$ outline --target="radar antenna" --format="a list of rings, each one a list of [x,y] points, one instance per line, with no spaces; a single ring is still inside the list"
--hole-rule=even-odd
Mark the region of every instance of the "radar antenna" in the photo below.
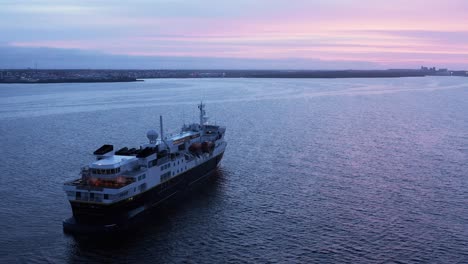
[[[147,133],[147,137],[151,145],[152,144],[156,144],[156,142],[159,136],[157,132],[154,130],[149,130]]]

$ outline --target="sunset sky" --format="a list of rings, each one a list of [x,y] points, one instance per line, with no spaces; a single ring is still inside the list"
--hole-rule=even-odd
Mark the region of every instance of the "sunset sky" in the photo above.
[[[325,1],[309,0],[238,0],[232,1],[210,0],[141,0],[127,1],[7,0],[0,0],[0,68],[27,67],[37,63],[45,67],[75,67],[94,68],[98,67],[137,68],[298,68],[310,69],[365,68],[414,68],[422,65],[463,69],[468,69],[468,0],[391,0],[329,0]]]

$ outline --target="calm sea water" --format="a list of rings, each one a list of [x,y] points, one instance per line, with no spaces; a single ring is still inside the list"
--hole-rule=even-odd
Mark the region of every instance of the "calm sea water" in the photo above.
[[[468,78],[427,77],[423,78],[315,80],[301,79],[213,79],[151,80],[135,83],[12,85],[0,85],[0,151],[0,262],[60,263],[64,262],[215,263],[234,262],[339,263],[468,263]],[[106,142],[120,147],[135,146],[146,141],[145,132],[151,128],[158,129],[159,114],[165,115],[165,127],[176,131],[184,121],[196,120],[196,105],[201,99],[205,100],[211,121],[226,125],[229,145],[215,179],[180,204],[150,218],[135,232],[116,239],[76,238],[62,233],[62,220],[72,215],[62,187],[62,182],[78,177],[79,167],[93,160],[92,152]]]

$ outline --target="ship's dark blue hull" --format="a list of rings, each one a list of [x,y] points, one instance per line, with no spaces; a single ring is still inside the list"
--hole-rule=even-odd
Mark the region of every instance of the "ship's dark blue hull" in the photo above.
[[[68,219],[63,222],[64,231],[74,233],[87,233],[110,232],[126,227],[130,223],[132,219],[141,214],[159,206],[191,188],[191,186],[198,182],[211,176],[211,172],[215,170],[222,158],[223,152],[200,165],[161,184],[143,193],[122,201],[109,205],[93,203],[71,202],[73,217]]]

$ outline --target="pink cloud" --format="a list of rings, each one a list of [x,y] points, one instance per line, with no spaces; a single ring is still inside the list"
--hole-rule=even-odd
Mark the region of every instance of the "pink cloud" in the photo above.
[[[328,1],[292,1],[288,2],[272,1],[269,12],[249,12],[249,15],[228,15],[224,17],[208,15],[190,16],[153,16],[149,13],[139,16],[122,13],[107,13],[103,7],[87,17],[84,13],[69,19],[59,15],[42,17],[44,22],[30,27],[40,31],[41,26],[50,31],[73,27],[77,34],[64,34],[62,38],[47,39],[48,34],[42,34],[45,38],[36,37],[32,39],[9,39],[9,45],[23,47],[43,47],[94,50],[114,54],[146,56],[195,56],[249,58],[309,58],[325,60],[365,60],[382,64],[427,62],[448,63],[467,60],[468,50],[468,5],[466,1],[456,0],[440,1],[404,0],[384,1],[359,1],[332,0]],[[102,36],[90,38],[80,37],[80,31],[97,31],[102,32]],[[435,32],[448,33],[436,36]],[[450,36],[450,32],[459,34]]]

